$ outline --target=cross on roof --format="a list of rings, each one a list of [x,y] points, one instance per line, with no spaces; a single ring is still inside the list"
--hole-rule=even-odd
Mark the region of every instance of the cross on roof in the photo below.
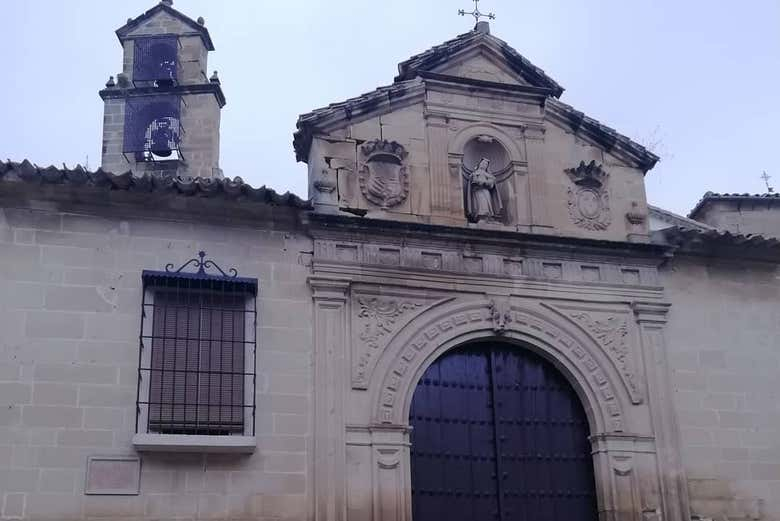
[[[484,14],[480,12],[478,8],[478,4],[480,0],[473,0],[475,4],[474,11],[470,12],[466,12],[465,10],[461,9],[457,12],[462,16],[469,15],[474,16],[477,22],[479,22],[480,18],[485,17],[491,20],[496,18],[495,14],[491,13]]]
[[[764,171],[762,176],[761,177],[764,181],[766,185],[768,193],[772,193],[774,192],[774,188],[769,184],[769,180],[773,177],[768,175],[766,171]]]

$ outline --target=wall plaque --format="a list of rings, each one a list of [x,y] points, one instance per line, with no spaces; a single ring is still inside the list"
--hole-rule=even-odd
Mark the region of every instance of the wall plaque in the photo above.
[[[136,456],[90,456],[87,461],[86,474],[85,494],[92,495],[138,495],[140,491],[140,458]]]

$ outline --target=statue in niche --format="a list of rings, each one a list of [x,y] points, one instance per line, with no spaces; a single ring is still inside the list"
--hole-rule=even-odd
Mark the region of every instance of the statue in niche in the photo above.
[[[467,195],[466,199],[467,207],[467,215],[470,221],[477,223],[480,222],[498,222],[503,209],[501,199],[496,186],[496,177],[487,171],[491,160],[482,157],[476,169],[468,173],[467,182]]]

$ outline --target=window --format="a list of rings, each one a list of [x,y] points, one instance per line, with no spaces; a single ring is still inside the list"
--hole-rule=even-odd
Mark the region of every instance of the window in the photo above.
[[[197,273],[144,271],[138,381],[138,395],[136,429],[137,434],[157,436],[157,440],[167,443],[187,437],[199,436],[216,437],[254,436],[256,329],[256,280],[227,275],[201,252],[201,258],[192,260],[200,267]],[[204,267],[216,267],[220,275],[206,274]]]

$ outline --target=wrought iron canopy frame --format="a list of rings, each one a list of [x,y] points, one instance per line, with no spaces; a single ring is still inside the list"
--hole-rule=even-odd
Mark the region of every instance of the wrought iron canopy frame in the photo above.
[[[182,124],[182,107],[187,107],[186,103],[181,95],[169,93],[161,93],[152,95],[136,96],[127,96],[125,103],[125,118],[123,128],[124,135],[122,153],[127,161],[131,163],[128,153],[132,156],[133,162],[142,161],[166,163],[176,161],[181,162],[185,161],[180,144],[186,131]],[[153,153],[145,148],[146,143],[145,139],[138,139],[138,122],[135,112],[141,110],[144,105],[148,106],[153,103],[167,103],[176,104],[175,117],[178,124],[178,140],[175,147],[170,149],[176,152],[176,157],[168,159],[157,159]],[[149,124],[156,118],[146,122],[143,129],[144,136]]]
[[[138,66],[139,48],[146,42],[150,42],[156,40],[175,40],[175,44],[179,52],[183,47],[180,39],[178,35],[170,33],[165,34],[151,35],[144,35],[133,38],[133,70],[132,83],[134,87],[148,87],[153,86],[162,90],[166,88],[165,86],[159,86],[155,83],[163,78],[153,78],[144,77],[141,67]],[[172,79],[171,87],[179,84],[179,76],[182,69],[181,64],[180,55],[178,52],[175,58],[176,72],[176,77]]]

